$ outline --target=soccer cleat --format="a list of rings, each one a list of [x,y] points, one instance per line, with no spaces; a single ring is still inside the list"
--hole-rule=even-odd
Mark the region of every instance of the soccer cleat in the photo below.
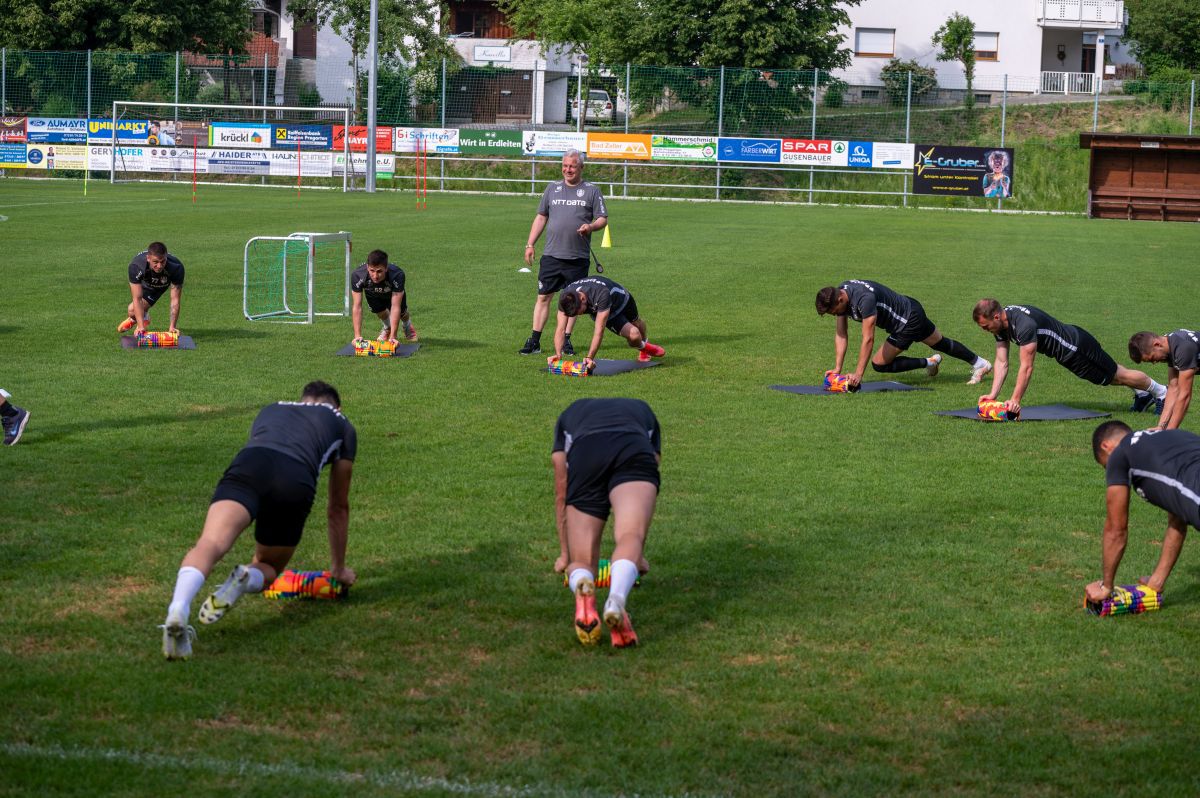
[[[653,357],[663,357],[665,354],[665,348],[645,341],[644,347],[639,351],[638,360],[641,362],[647,362]]]
[[[389,340],[390,329],[390,325],[384,323],[377,338],[378,341],[385,341]]]
[[[1153,395],[1147,391],[1135,391],[1133,402],[1130,408],[1131,412],[1144,412],[1156,406],[1156,401]],[[1161,414],[1161,400],[1157,400],[1157,411]]]
[[[4,425],[3,443],[7,446],[15,445],[20,439],[22,435],[29,418],[30,413],[27,410],[13,406],[13,408],[16,412],[16,416],[9,422]]]
[[[246,566],[238,565],[224,583],[205,600],[198,612],[198,618],[201,623],[206,625],[215,623],[221,619],[224,615],[242,595],[249,578],[249,570]]]
[[[578,638],[582,645],[596,645],[599,641],[601,634],[600,619],[595,608],[594,583],[591,579],[580,579],[575,592],[576,607],[574,626]]]
[[[609,628],[612,645],[616,648],[632,647],[638,645],[638,638],[633,628],[629,617],[622,604],[611,595],[605,603],[603,617],[605,623]]]
[[[523,347],[519,351],[518,353],[523,355],[536,354],[541,352],[540,343],[536,342],[531,336],[526,341]]]
[[[164,657],[168,660],[182,660],[190,658],[192,654],[192,643],[196,636],[195,628],[186,623],[186,618],[178,617],[172,618],[169,614],[165,623],[159,626],[163,631],[163,641],[162,648]]]
[[[1155,398],[1155,413],[1160,416],[1163,411],[1165,403],[1165,398]]]
[[[572,344],[570,337],[565,337],[562,349],[562,355],[565,357],[570,356],[574,356],[576,352]]]
[[[404,327],[403,332],[404,339],[410,342],[417,342],[419,339],[415,326],[410,323]]]
[[[123,333],[129,331],[135,326],[136,322],[132,317],[128,317],[117,326],[117,333]]]
[[[971,385],[981,383],[983,378],[992,371],[992,364],[985,360],[983,365],[973,370],[971,378],[968,380],[967,384]]]
[[[931,377],[934,377],[938,374],[942,360],[942,356],[939,354],[935,354],[927,359],[926,373]]]

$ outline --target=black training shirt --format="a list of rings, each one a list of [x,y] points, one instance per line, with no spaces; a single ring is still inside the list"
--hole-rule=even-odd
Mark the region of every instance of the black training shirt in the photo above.
[[[889,333],[898,333],[909,323],[913,313],[912,301],[909,297],[897,293],[878,282],[865,280],[849,280],[842,283],[839,288],[846,291],[849,297],[848,316],[855,321],[860,322],[875,315],[877,325]]]
[[[1200,336],[1195,331],[1184,329],[1179,329],[1167,335],[1170,365],[1179,371],[1196,370],[1200,365]]]
[[[363,293],[369,297],[390,301],[392,292],[398,293],[405,291],[405,274],[403,270],[389,262],[383,283],[376,283],[371,280],[366,264],[362,265],[351,274],[351,290],[357,293]]]
[[[598,313],[607,310],[611,311],[610,315],[619,314],[624,308],[628,301],[629,295],[625,288],[612,280],[601,276],[590,276],[571,283],[562,289],[563,292],[583,292],[588,299],[588,307],[587,311],[591,317],[595,318]]]
[[[1005,307],[1009,326],[1008,330],[1002,330],[994,336],[998,342],[1011,341],[1019,346],[1036,343],[1036,351],[1051,357],[1060,362],[1072,357],[1079,348],[1079,329],[1072,325],[1064,324],[1038,308],[1026,305],[1010,305]]]
[[[315,486],[321,469],[326,463],[341,459],[353,461],[356,455],[356,431],[350,422],[331,405],[294,402],[279,402],[263,408],[253,422],[247,448],[260,447],[280,452],[305,464],[312,475]]]
[[[1107,485],[1129,485],[1140,497],[1158,507],[1185,519],[1189,525],[1200,528],[1200,437],[1188,431],[1176,430],[1140,431],[1129,434],[1111,453],[1106,468]]]
[[[164,291],[171,285],[182,286],[184,282],[185,269],[181,261],[169,252],[166,256],[166,265],[161,273],[156,273],[149,267],[147,259],[148,253],[144,251],[134,257],[128,267],[129,283],[134,284],[141,283],[145,292],[160,293]]]
[[[624,398],[577,399],[558,417],[552,450],[568,453],[575,442],[584,437],[599,435],[610,437],[632,434],[645,437],[650,452],[656,454],[661,452],[660,428],[657,418],[647,403],[641,400]]]

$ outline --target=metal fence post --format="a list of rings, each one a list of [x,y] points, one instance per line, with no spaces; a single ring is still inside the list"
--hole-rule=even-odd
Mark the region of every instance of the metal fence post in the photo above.
[[[905,141],[906,144],[911,143],[910,139],[912,100],[912,72],[911,69],[907,75],[906,102]],[[906,172],[903,177],[902,203],[904,207],[908,207],[909,185],[909,174]]]
[[[444,130],[446,126],[446,80],[447,64],[446,60],[443,56],[441,66],[441,128]],[[445,154],[439,155],[439,169],[440,173],[439,182],[439,191],[445,191]]]
[[[577,117],[576,124],[576,132],[582,132],[583,119],[586,112],[581,100],[582,74],[582,62],[578,56],[576,56],[576,76],[577,80],[576,93],[576,113]]]
[[[720,68],[718,102],[718,137],[723,136],[723,107],[725,76],[725,67],[723,64]],[[719,146],[718,149],[718,159],[716,169],[716,198],[718,201],[721,197],[721,167],[719,157]]]
[[[1195,104],[1196,81],[1192,79],[1190,86],[1189,116],[1188,129],[1188,134],[1192,136]]]
[[[86,115],[90,125],[90,121],[92,117],[91,105],[92,95],[92,51],[90,48],[87,52],[86,71],[87,71],[86,88]],[[115,119],[114,121],[114,132],[115,130]]]
[[[6,59],[7,47],[0,48],[0,115],[4,114],[6,110]]]
[[[1004,148],[1006,139],[1006,121],[1007,101],[1008,75],[1006,72],[1003,79],[1002,106],[1000,136],[1000,147]],[[1001,210],[1003,205],[1003,197],[997,197],[997,210]]]
[[[629,133],[630,92],[631,66],[628,61],[626,65],[625,88],[625,101],[624,124],[625,134]],[[628,182],[629,170],[628,161],[626,161],[624,166],[623,175],[623,196],[628,196]]]
[[[174,111],[174,120],[178,123],[178,105],[180,102],[180,52],[176,50],[175,57],[174,84],[174,101],[176,104]]]
[[[1098,121],[1099,98],[1100,94],[1099,89],[1099,81],[1093,81],[1094,91],[1094,96],[1093,119],[1092,132],[1097,131]]]
[[[816,136],[817,122],[817,90],[819,79],[819,69],[814,67],[813,72],[812,99],[812,119],[810,139],[815,140]],[[814,168],[811,164],[809,167],[809,183],[808,200],[809,204],[813,204],[814,174]]]

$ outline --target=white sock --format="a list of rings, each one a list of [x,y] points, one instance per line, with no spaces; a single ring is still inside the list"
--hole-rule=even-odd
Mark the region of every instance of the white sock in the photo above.
[[[251,566],[247,566],[248,577],[242,593],[256,593],[260,592],[264,589],[265,577],[264,573],[256,567]]]
[[[623,607],[626,602],[629,594],[638,577],[638,570],[635,562],[625,559],[613,561],[611,565],[610,586],[609,597],[618,598]]]
[[[168,609],[168,615],[179,613],[183,615],[185,620],[190,617],[190,610],[191,602],[202,588],[205,581],[205,575],[199,570],[190,566],[184,566],[179,570],[172,600]]]
[[[975,369],[983,368],[988,365],[988,361],[980,356],[977,356],[976,360],[972,368]]]
[[[637,349],[642,350],[643,350],[648,342],[644,339],[642,339],[642,340],[637,348]]]
[[[6,400],[11,398],[11,394],[4,390],[5,389],[0,389],[0,397],[2,397]]]
[[[574,594],[580,581],[585,578],[594,582],[594,574],[589,570],[585,568],[577,568],[569,574],[568,584],[569,590]]]
[[[1167,388],[1153,380],[1151,382],[1149,392],[1153,394],[1156,399],[1165,399]]]

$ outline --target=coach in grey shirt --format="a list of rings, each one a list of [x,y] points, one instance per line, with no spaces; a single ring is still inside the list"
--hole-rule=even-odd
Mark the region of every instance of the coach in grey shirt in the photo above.
[[[607,226],[607,214],[604,199],[596,186],[583,180],[583,156],[575,149],[565,152],[562,161],[563,180],[553,182],[547,186],[532,224],[524,254],[525,262],[532,266],[536,241],[546,230],[546,242],[539,265],[538,280],[538,293],[533,312],[531,335],[520,350],[520,354],[540,353],[540,336],[548,318],[553,295],[566,285],[588,275],[590,234]],[[567,327],[563,355],[575,355],[569,337],[575,323],[573,317]]]

